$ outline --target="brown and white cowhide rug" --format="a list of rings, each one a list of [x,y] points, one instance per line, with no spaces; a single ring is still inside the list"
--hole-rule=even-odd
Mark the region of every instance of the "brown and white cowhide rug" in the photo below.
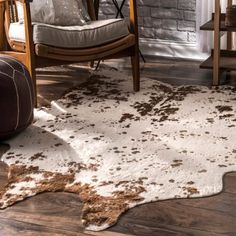
[[[116,223],[119,216],[128,209],[137,205],[153,201],[176,198],[200,197],[219,193],[222,189],[222,177],[227,172],[236,171],[236,88],[230,87],[210,88],[197,86],[187,86],[175,87],[152,80],[143,78],[141,84],[141,91],[133,94],[131,79],[114,69],[107,69],[91,77],[88,81],[59,100],[53,102],[50,108],[42,108],[35,111],[36,122],[22,134],[9,141],[11,148],[1,159],[10,166],[9,180],[8,184],[0,194],[0,207],[4,208],[26,198],[45,191],[64,191],[79,194],[84,204],[82,219],[87,229],[96,231],[104,229]]]

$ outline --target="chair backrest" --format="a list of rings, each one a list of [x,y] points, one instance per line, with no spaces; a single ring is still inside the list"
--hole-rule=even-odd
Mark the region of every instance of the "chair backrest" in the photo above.
[[[2,7],[4,8],[4,21],[2,21],[0,26],[4,26],[6,34],[5,36],[7,37],[9,44],[11,44],[9,39],[8,36],[9,28],[11,23],[18,22],[19,20],[18,14],[19,16],[17,5],[17,1],[20,1],[18,0],[0,0],[1,6]],[[95,10],[93,0],[83,0],[84,4],[87,4],[87,10],[89,15],[92,20],[96,20]],[[22,2],[31,2],[34,0],[25,0]],[[27,7],[29,7],[29,4],[27,4]],[[0,45],[1,47],[1,43],[0,41]],[[69,1],[67,0],[66,0],[64,1]]]
[[[87,3],[87,6],[88,12],[92,20],[96,20],[96,18],[94,4],[93,0],[85,0],[83,1]]]
[[[19,21],[18,16],[17,4],[17,0],[6,0],[4,3],[4,21],[5,31],[8,32],[10,24],[16,22],[18,22]],[[6,37],[8,35],[7,33]]]

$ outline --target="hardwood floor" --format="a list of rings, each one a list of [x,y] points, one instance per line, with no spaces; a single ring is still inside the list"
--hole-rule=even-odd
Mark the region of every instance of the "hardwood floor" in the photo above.
[[[218,236],[223,235],[232,236],[236,236],[236,173],[228,173],[224,179],[224,187],[223,192],[215,196],[198,199],[192,199],[170,200],[146,204],[130,210],[122,216],[116,225],[105,231],[97,233],[93,232],[85,232],[80,220],[80,216],[82,205],[78,196],[73,194],[63,193],[44,193],[26,200],[4,210],[0,210],[0,236],[12,236],[17,235],[24,236],[33,235],[37,236],[70,235],[84,236],[88,235],[105,236],[125,236],[129,235],[152,236],[183,236],[187,235],[200,236]],[[148,58],[148,63],[142,66],[142,76],[168,83],[175,85],[192,84],[210,86],[212,81],[210,71],[205,71],[198,68],[199,62],[169,60],[167,59],[156,59]],[[56,99],[60,97],[69,89],[88,79],[89,74],[87,68],[78,68],[75,66],[66,66],[58,68],[50,68],[46,70],[38,71],[39,105],[48,105],[52,99]],[[0,162],[0,190],[7,181],[7,166]],[[113,62],[106,63],[131,74],[129,63],[120,61],[119,63]],[[236,85],[236,75],[232,74],[230,78],[224,77],[221,82]],[[0,156],[7,150],[8,146],[0,145]]]

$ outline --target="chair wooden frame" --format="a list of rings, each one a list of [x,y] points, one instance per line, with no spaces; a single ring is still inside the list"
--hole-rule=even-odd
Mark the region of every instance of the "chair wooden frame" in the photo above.
[[[33,1],[31,0],[0,0],[0,53],[12,56],[14,57],[26,65],[29,70],[33,80],[36,97],[35,96],[37,102],[36,75],[36,68],[68,64],[98,60],[126,57],[131,57],[132,70],[133,76],[133,87],[134,91],[139,91],[140,87],[139,41],[138,34],[137,9],[136,0],[130,0],[130,34],[127,36],[110,43],[96,47],[81,49],[69,49],[61,48],[40,44],[34,44],[33,37],[29,2]],[[16,1],[20,1],[23,5],[25,26],[25,42],[23,43],[11,40],[8,36],[10,23],[18,21],[18,17],[16,7]],[[87,4],[88,12],[92,20],[96,20],[95,10],[93,0],[86,0]]]

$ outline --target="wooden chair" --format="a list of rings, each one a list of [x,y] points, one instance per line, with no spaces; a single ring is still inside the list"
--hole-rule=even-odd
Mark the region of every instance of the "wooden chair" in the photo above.
[[[138,26],[137,19],[136,0],[130,0],[130,33],[126,36],[102,45],[89,48],[80,48],[76,49],[66,48],[61,48],[50,46],[43,44],[35,44],[33,41],[33,30],[31,20],[30,8],[29,4],[32,0],[0,0],[0,53],[12,56],[24,63],[30,71],[34,85],[36,97],[37,99],[36,80],[36,68],[84,62],[88,62],[96,60],[100,60],[125,57],[131,57],[133,80],[133,87],[134,91],[139,91],[140,85],[139,49]],[[11,23],[18,21],[18,17],[16,3],[18,1],[23,4],[25,35],[25,42],[20,42],[9,39],[9,28]],[[96,20],[95,11],[93,0],[86,0],[88,12],[92,21]]]

